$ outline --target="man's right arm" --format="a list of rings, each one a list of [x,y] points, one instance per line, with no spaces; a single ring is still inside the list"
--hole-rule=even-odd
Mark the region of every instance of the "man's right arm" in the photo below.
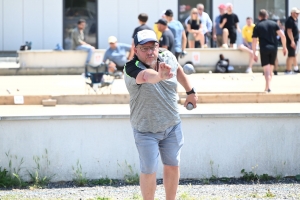
[[[283,32],[279,29],[279,30],[276,31],[276,33],[280,36],[283,50],[284,57],[285,56],[287,52],[286,43],[286,38]]]
[[[221,17],[219,27],[222,28],[224,27],[227,21],[228,20],[224,17]]]
[[[134,65],[134,63],[132,63],[130,64],[125,66],[125,71],[127,75],[131,77],[136,79],[136,83],[138,84],[149,83],[154,84],[166,79],[172,78],[173,77],[173,73],[171,73],[171,68],[170,66],[165,64],[166,63],[160,63],[159,68],[159,72],[156,71],[152,69],[142,69]]]
[[[182,31],[182,52],[184,52],[186,47],[187,41],[187,39],[186,34],[184,28]]]

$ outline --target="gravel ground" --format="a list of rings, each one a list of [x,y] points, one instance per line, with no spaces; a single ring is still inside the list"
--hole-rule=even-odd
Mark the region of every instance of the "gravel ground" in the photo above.
[[[178,193],[178,199],[186,200],[211,199],[217,200],[230,199],[263,199],[267,198],[278,199],[300,199],[300,182],[293,179],[284,178],[277,182],[275,179],[264,182],[255,182],[249,183],[239,179],[230,179],[223,181],[184,180],[180,181]],[[44,189],[24,189],[0,190],[0,200],[17,199],[50,199],[57,200],[55,199],[94,200],[100,200],[104,197],[112,199],[120,199],[124,200],[128,199],[142,199],[139,186],[137,185],[129,186],[131,185],[126,185],[121,181],[116,181],[113,186],[96,186],[90,181],[86,187],[76,187],[73,182],[51,183]],[[164,189],[162,184],[162,180],[158,180],[158,184],[156,192],[156,199],[160,200],[164,198]]]

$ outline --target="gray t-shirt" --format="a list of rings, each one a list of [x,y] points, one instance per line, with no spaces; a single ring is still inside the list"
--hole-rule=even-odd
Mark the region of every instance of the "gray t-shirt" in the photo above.
[[[171,79],[161,81],[155,84],[146,83],[142,84],[136,84],[136,78],[139,72],[145,69],[150,68],[145,65],[137,59],[136,55],[131,61],[127,62],[124,68],[125,75],[124,79],[128,90],[130,95],[130,116],[132,127],[137,130],[141,132],[147,132],[156,133],[165,131],[166,129],[179,123],[180,119],[178,108],[177,97],[177,75],[178,63],[174,55],[170,51],[166,50],[160,51],[158,58],[158,62],[164,62],[168,64],[172,67],[172,71],[174,75]]]
[[[75,50],[77,46],[80,46],[81,45],[80,41],[84,41],[84,34],[82,30],[81,32],[78,28],[74,28],[76,29],[73,29],[72,34],[72,49]]]

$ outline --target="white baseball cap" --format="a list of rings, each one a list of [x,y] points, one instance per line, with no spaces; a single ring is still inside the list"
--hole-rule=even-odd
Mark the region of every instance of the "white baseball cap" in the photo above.
[[[291,10],[291,13],[300,13],[300,11],[297,7],[293,7]]]
[[[108,43],[116,43],[117,42],[117,38],[114,36],[110,36],[108,39]]]
[[[155,32],[151,30],[144,30],[140,31],[136,34],[134,38],[134,43],[136,47],[139,44],[145,44],[145,43],[153,41],[154,42],[158,42],[157,39]]]

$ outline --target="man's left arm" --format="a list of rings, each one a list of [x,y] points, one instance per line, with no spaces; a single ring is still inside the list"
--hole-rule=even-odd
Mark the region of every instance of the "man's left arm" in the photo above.
[[[187,76],[184,72],[182,67],[178,64],[177,75],[177,79],[179,83],[183,86],[186,91],[187,92],[191,91],[193,87],[192,86]],[[188,103],[192,103],[195,109],[197,106],[197,102],[198,98],[196,94],[190,94],[189,96],[188,94],[185,102],[184,105],[186,107]]]

